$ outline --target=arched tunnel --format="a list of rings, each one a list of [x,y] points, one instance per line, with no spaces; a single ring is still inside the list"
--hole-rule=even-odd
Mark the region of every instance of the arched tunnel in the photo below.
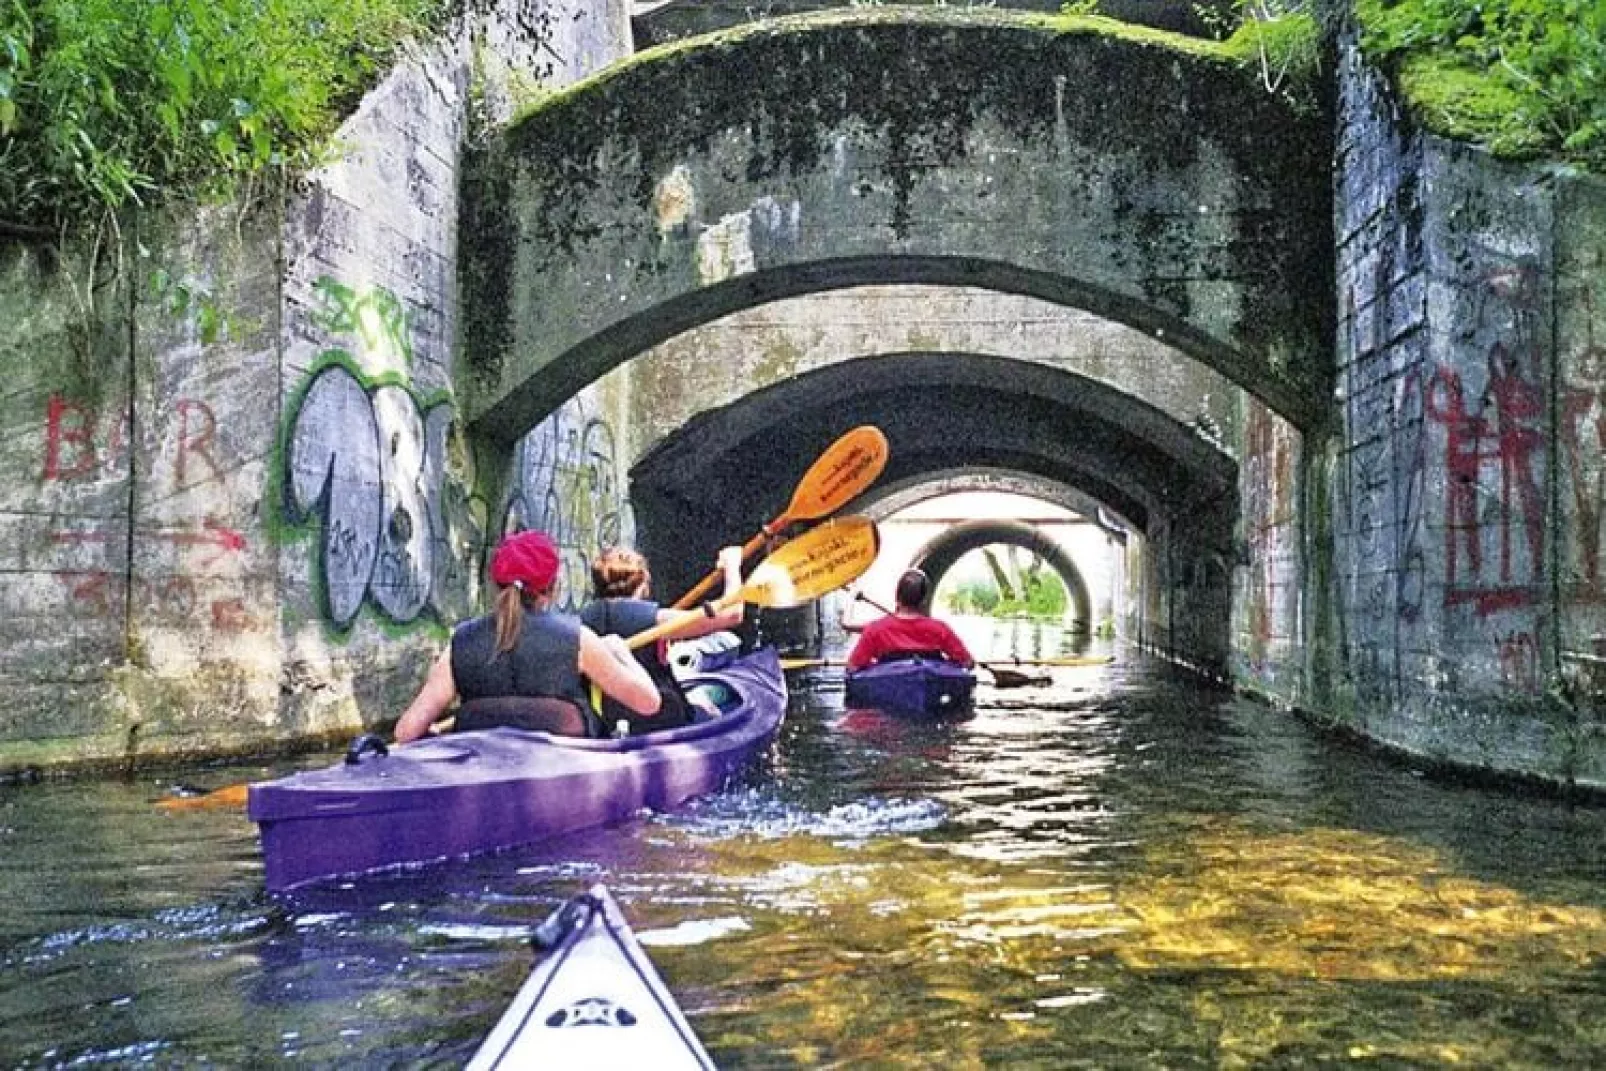
[[[863,328],[882,342],[711,348],[682,364],[644,368],[643,380],[592,392],[617,397],[626,439],[658,403],[676,416],[627,445],[612,480],[628,465],[629,512],[663,591],[683,590],[707,570],[719,545],[744,538],[782,510],[802,473],[836,437],[857,424],[880,425],[893,445],[884,483],[968,470],[1006,471],[1085,493],[1142,534],[1143,563],[1127,574],[1142,641],[1216,671],[1231,661],[1239,463],[1174,408],[1155,408],[1121,354],[1098,355],[1098,370],[1045,367],[1065,350],[1017,339],[999,298],[1025,298],[1125,326],[1224,379],[1227,391],[1298,429],[1320,427],[1330,405],[1332,316],[1330,140],[1322,116],[1295,111],[1236,63],[1123,35],[1068,33],[1027,14],[886,8],[797,17],[769,32],[695,38],[626,65],[524,113],[471,160],[463,182],[464,360],[457,384],[462,419],[490,470],[501,470],[516,441],[583,392],[654,349],[740,314],[811,296],[897,286],[978,295],[964,336],[870,316]],[[1292,511],[1279,502],[1267,535],[1281,555],[1254,592],[1257,643],[1291,645]],[[581,462],[533,464],[524,500],[571,479]],[[740,369],[749,380],[694,407],[684,397],[730,384]],[[1130,89],[1114,122],[1104,89],[1118,81]],[[578,560],[587,550],[578,536],[566,544]]]
[[[1005,520],[981,520],[953,526],[924,545],[908,564],[921,570],[931,579],[933,591],[939,586],[943,577],[969,552],[994,545],[1019,547],[1040,557],[1064,583],[1071,608],[1071,632],[1086,632],[1091,629],[1092,602],[1086,581],[1070,554],[1053,539],[1031,524]]]
[[[858,424],[877,424],[888,437],[890,451],[882,485],[895,488],[965,470],[1004,471],[1084,494],[1129,521],[1149,546],[1140,583],[1144,638],[1162,646],[1180,645],[1202,664],[1224,667],[1229,653],[1230,549],[1237,509],[1237,462],[1189,427],[1120,391],[1083,376],[1023,361],[961,353],[906,353],[843,362],[784,380],[696,418],[640,458],[629,473],[640,543],[655,563],[662,590],[684,590],[707,569],[720,545],[744,537],[785,508],[802,473],[836,437]]]

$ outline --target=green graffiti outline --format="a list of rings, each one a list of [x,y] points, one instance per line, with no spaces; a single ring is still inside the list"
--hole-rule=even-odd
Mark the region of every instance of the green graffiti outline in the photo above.
[[[268,456],[263,495],[262,527],[270,545],[281,549],[309,543],[322,529],[322,521],[311,515],[298,523],[287,515],[286,468],[293,434],[308,392],[322,373],[336,366],[351,375],[368,394],[381,387],[400,387],[411,399],[424,419],[442,405],[453,406],[453,396],[447,388],[420,393],[404,374],[394,371],[367,373],[350,352],[336,346],[322,351],[307,367],[287,397],[274,446]],[[377,610],[366,597],[346,628],[337,627],[325,612],[317,614],[325,638],[333,640],[348,639],[362,620],[376,626],[382,635],[394,639],[412,638],[422,633],[442,640],[450,636],[451,626],[442,620],[432,603],[426,613],[408,622],[396,622]],[[312,596],[317,605],[327,610],[329,598],[323,569],[312,569]],[[459,481],[470,490],[464,497],[471,505],[480,498],[471,478]]]
[[[387,288],[380,286],[353,287],[325,274],[315,279],[312,289],[321,302],[311,313],[312,322],[330,333],[353,335],[361,341],[364,352],[384,356],[399,356],[409,370],[415,365],[412,341],[413,316],[409,307]]]

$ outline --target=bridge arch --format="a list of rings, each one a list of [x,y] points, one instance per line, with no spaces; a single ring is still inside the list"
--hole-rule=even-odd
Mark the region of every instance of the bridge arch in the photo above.
[[[999,492],[1039,500],[1086,517],[1118,541],[1123,541],[1136,526],[1107,503],[1080,489],[1027,474],[976,466],[930,473],[894,481],[881,480],[854,503],[853,510],[878,520],[933,499],[957,493],[981,491]]]
[[[1073,631],[1086,632],[1091,630],[1092,602],[1084,577],[1072,558],[1057,542],[1029,524],[1004,520],[983,520],[953,526],[917,551],[909,567],[921,569],[929,576],[934,591],[941,579],[968,552],[991,545],[1000,544],[1015,546],[1039,555],[1064,582],[1072,605]]]
[[[727,313],[795,294],[880,283],[974,286],[1076,306],[1147,332],[1224,373],[1302,427],[1318,422],[1330,392],[1332,292],[1327,122],[1293,111],[1211,47],[1119,36],[1019,13],[864,8],[747,27],[644,56],[547,102],[508,130],[470,168],[463,219],[465,344],[458,399],[481,439],[508,444],[583,386],[652,345]]]
[[[948,353],[912,353],[858,359],[805,372],[698,416],[638,459],[629,472],[640,546],[651,556],[662,590],[685,590],[708,568],[719,545],[750,535],[758,523],[782,512],[803,472],[836,437],[858,424],[877,424],[889,438],[889,462],[870,501],[887,492],[912,493],[919,481],[1002,472],[1040,486],[1069,488],[1107,507],[1143,535],[1148,552],[1142,612],[1152,622],[1186,621],[1200,632],[1186,641],[1204,664],[1225,664],[1229,644],[1231,538],[1238,510],[1237,463],[1186,425],[1109,386],[1070,372],[1009,358]]]

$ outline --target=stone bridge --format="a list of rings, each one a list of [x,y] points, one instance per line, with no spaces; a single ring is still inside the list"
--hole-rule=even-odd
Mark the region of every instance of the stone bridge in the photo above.
[[[968,286],[1072,305],[1145,331],[1216,369],[1301,427],[1320,424],[1332,387],[1330,134],[1321,113],[1300,114],[1219,53],[1132,34],[1069,29],[1027,14],[982,10],[862,8],[739,28],[627,63],[537,108],[494,143],[470,173],[463,231],[467,362],[458,392],[470,427],[491,440],[512,441],[586,384],[651,346],[730,312],[808,292],[886,283]]]
[[[583,597],[586,557],[608,541],[640,542],[667,592],[701,574],[715,551],[780,512],[810,461],[847,427],[877,423],[892,443],[889,471],[855,508],[879,517],[944,491],[1013,490],[1121,531],[1122,633],[1173,658],[1426,761],[1606,787],[1606,494],[1601,445],[1606,442],[1606,187],[1590,176],[1501,162],[1411,128],[1390,83],[1341,33],[1303,99],[1270,90],[1242,55],[1196,35],[1192,3],[1110,0],[1100,8],[1151,26],[1047,13],[1047,0],[989,8],[688,0],[635,6],[636,46],[625,0],[487,0],[388,75],[340,130],[344,153],[266,202],[139,216],[119,262],[139,270],[96,275],[89,248],[55,259],[0,245],[0,357],[13,372],[1,452],[0,776],[18,767],[250,750],[383,724],[406,702],[450,624],[484,605],[484,554],[502,531],[528,525],[553,531],[564,551],[566,602]]]

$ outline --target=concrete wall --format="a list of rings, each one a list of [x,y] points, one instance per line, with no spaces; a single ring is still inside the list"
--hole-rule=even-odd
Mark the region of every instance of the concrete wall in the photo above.
[[[477,605],[483,545],[506,517],[550,500],[548,488],[579,473],[616,498],[585,510],[585,523],[623,513],[623,467],[594,447],[577,463],[566,439],[573,420],[616,422],[625,402],[602,388],[584,392],[531,436],[527,459],[511,472],[476,473],[456,416],[458,174],[463,146],[481,124],[505,117],[528,85],[568,83],[629,52],[628,12],[622,1],[501,0],[402,60],[340,131],[338,159],[285,190],[244,205],[142,214],[103,238],[95,265],[80,247],[58,265],[43,250],[0,249],[0,353],[13,377],[0,456],[0,521],[11,536],[0,549],[0,688],[0,775],[23,767],[260,749],[393,718],[438,648],[446,625]]]
[[[1548,169],[1506,165],[1459,145],[1410,132],[1381,81],[1350,54],[1341,74],[1343,104],[1338,164],[1340,431],[1329,450],[1334,565],[1330,606],[1315,621],[1316,676],[1331,685],[1312,697],[1317,705],[1366,735],[1427,759],[1606,786],[1606,741],[1595,707],[1566,688],[1566,666],[1594,653],[1606,606],[1599,580],[1603,432],[1602,309],[1606,296],[1606,184]]]
[[[1296,428],[1249,395],[1239,395],[1243,411],[1241,428],[1235,437],[1240,463],[1239,499],[1240,513],[1232,560],[1226,564],[1233,573],[1232,593],[1233,676],[1249,687],[1299,700],[1306,696],[1302,606],[1305,578],[1302,545],[1305,536],[1304,507],[1303,435]]]
[[[0,672],[8,699],[0,708],[0,747],[31,760],[49,755],[58,742],[69,754],[122,748],[127,725],[126,706],[108,680],[124,665],[127,637],[130,449],[124,424],[132,365],[126,342],[127,276],[97,288],[85,257],[71,256],[61,262],[21,247],[0,253],[0,357],[10,376],[0,439],[0,493],[7,559],[0,582]]]
[[[443,627],[477,609],[484,547],[512,520],[543,524],[567,542],[572,573],[577,527],[597,514],[618,515],[618,505],[589,507],[583,521],[548,511],[552,485],[595,471],[595,448],[578,459],[569,443],[573,424],[617,420],[618,401],[597,390],[581,393],[521,445],[513,471],[480,472],[461,432],[454,378],[460,351],[458,260],[459,175],[466,146],[510,114],[532,86],[565,86],[629,52],[629,34],[623,5],[560,0],[506,0],[432,50],[399,67],[342,129],[353,151],[310,177],[309,188],[288,206],[284,285],[284,429],[278,493],[287,662],[283,720],[297,728],[341,728],[394,715],[439,645]]]

